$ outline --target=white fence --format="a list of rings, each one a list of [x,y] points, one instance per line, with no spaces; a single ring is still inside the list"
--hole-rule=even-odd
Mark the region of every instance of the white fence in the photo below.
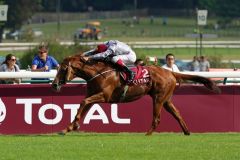
[[[240,71],[234,71],[216,72],[212,71],[214,72],[182,72],[180,73],[186,74],[197,75],[209,78],[240,78]]]
[[[53,78],[55,77],[57,72],[56,70],[52,70],[51,72],[34,72],[23,70],[19,71],[21,72],[0,72],[0,78],[35,78]],[[240,78],[240,71],[229,71],[225,72],[181,72],[182,74],[186,74],[197,75],[210,78]]]
[[[53,78],[55,77],[57,72],[56,70],[52,70],[51,72],[34,72],[21,70],[20,72],[0,72],[0,78]]]
[[[195,48],[196,46],[196,42],[194,41],[150,41],[144,42],[146,41],[142,41],[138,42],[125,42],[130,45],[134,48]],[[0,43],[0,51],[12,51],[27,50],[32,49],[40,44],[38,43]],[[203,41],[202,44],[203,44],[203,48],[240,48],[240,41]],[[79,45],[95,46],[100,43],[103,43],[101,42],[80,42]],[[61,45],[74,45],[74,42],[70,41],[68,42],[60,42]]]

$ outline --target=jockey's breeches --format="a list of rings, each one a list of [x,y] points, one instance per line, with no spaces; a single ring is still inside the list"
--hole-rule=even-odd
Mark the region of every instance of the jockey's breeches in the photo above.
[[[112,57],[111,61],[114,63],[116,63],[120,58],[122,60],[124,64],[129,65],[134,64],[134,63],[136,60],[136,55],[133,51],[132,53],[130,52],[129,54],[125,55],[117,55]]]

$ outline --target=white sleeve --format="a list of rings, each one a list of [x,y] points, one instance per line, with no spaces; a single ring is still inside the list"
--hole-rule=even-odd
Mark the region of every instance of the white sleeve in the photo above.
[[[7,71],[7,67],[5,63],[1,65],[0,68],[0,72],[6,72]]]
[[[0,72],[4,72],[4,69],[2,64],[0,67]]]
[[[116,49],[117,47],[115,43],[110,43],[112,44],[109,43],[108,49],[104,52],[99,53],[91,56],[90,57],[94,59],[100,59],[108,57],[110,55],[115,55]]]
[[[96,49],[93,49],[89,51],[83,53],[83,56],[89,56],[93,54],[94,54],[95,50]]]
[[[93,59],[102,59],[107,57],[113,53],[114,52],[110,49],[107,49],[107,51],[103,52],[90,56],[89,57]]]
[[[174,72],[180,72],[180,71],[177,65],[174,64],[173,69]]]

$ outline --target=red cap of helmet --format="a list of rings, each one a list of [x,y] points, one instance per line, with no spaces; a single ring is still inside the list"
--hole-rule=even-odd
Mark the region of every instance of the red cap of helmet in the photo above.
[[[108,48],[106,44],[99,44],[97,47],[97,51],[98,53],[105,52],[107,49]]]

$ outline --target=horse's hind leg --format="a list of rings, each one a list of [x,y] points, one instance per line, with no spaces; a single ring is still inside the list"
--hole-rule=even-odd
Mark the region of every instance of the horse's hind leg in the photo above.
[[[163,105],[166,110],[177,120],[181,127],[185,135],[190,135],[190,133],[186,125],[186,124],[183,119],[181,115],[180,114],[180,113],[175,107],[171,101],[166,101]]]
[[[161,111],[163,104],[161,100],[162,99],[158,97],[154,97],[153,100],[153,116],[151,128],[149,130],[146,134],[147,135],[151,135],[152,133],[157,127],[160,122],[160,117]]]

